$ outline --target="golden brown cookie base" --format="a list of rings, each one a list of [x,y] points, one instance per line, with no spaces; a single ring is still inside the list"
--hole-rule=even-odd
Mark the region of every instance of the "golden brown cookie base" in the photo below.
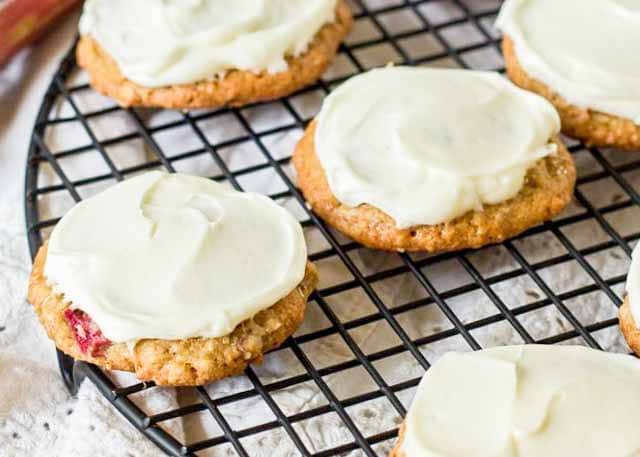
[[[563,134],[579,139],[589,146],[610,147],[629,150],[640,149],[640,126],[635,124],[632,120],[592,110],[580,108],[571,104],[545,84],[529,76],[521,66],[516,56],[513,41],[508,37],[504,37],[502,47],[508,76],[518,86],[543,96],[553,104],[561,117]]]
[[[619,310],[619,325],[622,333],[627,343],[636,355],[640,355],[640,331],[637,326],[633,317],[628,297],[626,297],[624,302]]]
[[[336,12],[336,21],[322,27],[310,45],[308,51],[300,56],[287,59],[288,71],[272,74],[266,72],[256,73],[248,71],[234,70],[227,72],[223,78],[188,84],[159,87],[143,87],[129,80],[122,75],[116,62],[94,39],[88,36],[82,36],[75,51],[78,65],[89,71],[91,86],[99,92],[113,98],[123,107],[138,106],[186,109],[237,106],[284,97],[316,81],[324,72],[337,51],[339,45],[351,28],[353,19],[349,8],[344,0],[339,0]]]
[[[391,451],[389,457],[405,457],[405,455],[401,448],[406,427],[404,421],[399,428],[398,438],[394,447]]]
[[[571,199],[576,177],[576,170],[572,157],[558,138],[551,140],[558,145],[558,153],[540,160],[528,171],[523,188],[517,196],[505,202],[495,205],[486,205],[483,211],[472,211],[449,222],[435,225],[423,225],[405,229],[397,228],[394,220],[381,210],[366,204],[355,207],[349,207],[340,203],[331,192],[323,169],[316,154],[314,143],[315,121],[308,128],[295,150],[293,160],[298,176],[298,183],[306,199],[317,214],[331,225],[349,237],[368,247],[396,251],[449,251],[477,247],[498,242],[514,236],[531,227],[552,218],[564,209]]]
[[[28,301],[32,303],[41,322],[50,337],[59,349],[74,358],[92,363],[109,370],[121,370],[134,372],[141,381],[153,381],[159,385],[201,385],[226,377],[242,373],[249,364],[261,361],[264,353],[282,344],[300,325],[304,317],[307,299],[317,284],[318,279],[315,267],[308,261],[304,277],[300,284],[285,297],[272,306],[238,325],[230,335],[216,338],[192,338],[184,340],[164,340],[154,339],[140,340],[131,352],[125,343],[113,343],[101,356],[95,357],[82,353],[63,314],[69,305],[47,285],[43,271],[47,253],[46,243],[39,251],[35,259],[29,283]]]

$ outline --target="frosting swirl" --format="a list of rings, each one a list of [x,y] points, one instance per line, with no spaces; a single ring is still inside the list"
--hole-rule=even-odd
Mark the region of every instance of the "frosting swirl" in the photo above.
[[[550,103],[537,95],[521,90],[496,73],[459,70],[396,67],[373,70],[350,79],[327,97],[317,118],[315,149],[326,175],[330,189],[339,201],[353,207],[366,203],[379,208],[393,218],[399,228],[445,222],[472,210],[480,210],[483,204],[496,204],[515,196],[522,188],[527,169],[538,160],[556,151],[556,146],[548,142],[560,129],[559,117]]]
[[[406,426],[402,447],[404,455],[412,457],[563,457],[571,455],[619,457],[636,456],[640,451],[640,436],[636,431],[640,413],[640,391],[636,388],[640,380],[640,361],[628,355],[607,353],[577,346],[555,346],[528,345],[495,348],[468,354],[448,353],[429,369],[420,383],[406,419]]]
[[[304,276],[306,261],[306,246],[300,225],[287,211],[266,197],[257,194],[236,192],[205,178],[154,171],[125,181],[75,206],[57,224],[49,240],[45,276],[57,292],[62,293],[72,306],[88,313],[109,340],[116,342],[130,342],[145,338],[182,339],[193,337],[216,337],[228,334],[242,321],[271,306],[294,289]]]
[[[92,36],[115,59],[125,77],[141,85],[149,87],[191,83],[216,77],[231,69],[277,73],[287,69],[286,56],[297,56],[304,52],[315,35],[324,24],[334,19],[336,0],[139,0],[86,0],[79,26],[80,34]]]
[[[640,3],[635,0],[583,0],[579,3],[563,0],[507,0],[501,9],[496,26],[514,41],[516,55],[521,65],[529,74],[547,85],[572,104],[633,120],[640,125],[640,19]]]

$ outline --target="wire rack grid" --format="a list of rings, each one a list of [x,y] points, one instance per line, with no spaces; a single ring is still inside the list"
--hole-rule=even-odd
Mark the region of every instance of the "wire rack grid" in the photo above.
[[[258,367],[247,368],[241,389],[217,395],[205,387],[189,389],[193,399],[188,405],[161,412],[146,412],[135,402],[135,395],[155,389],[153,383],[117,384],[106,372],[58,353],[62,376],[73,393],[87,377],[132,424],[169,455],[201,455],[217,449],[242,456],[252,455],[250,438],[278,431],[288,442],[290,455],[387,455],[413,391],[423,373],[440,353],[439,344],[456,339],[461,350],[475,350],[497,343],[481,331],[507,328],[515,342],[556,344],[575,343],[608,350],[628,350],[618,337],[616,316],[632,245],[640,236],[623,222],[638,217],[640,162],[629,155],[590,148],[572,141],[568,144],[578,164],[579,176],[573,208],[556,220],[537,226],[512,240],[474,252],[423,255],[372,253],[337,234],[308,209],[290,174],[290,150],[284,154],[271,148],[269,139],[272,135],[292,132],[299,137],[314,113],[299,109],[301,97],[320,99],[335,86],[351,75],[391,61],[398,64],[445,66],[503,71],[499,48],[499,36],[492,26],[501,2],[477,0],[356,0],[351,2],[356,18],[355,32],[341,48],[335,66],[320,82],[282,100],[246,108],[172,113],[171,122],[150,122],[149,110],[123,109],[113,104],[97,110],[84,110],[81,101],[94,93],[87,84],[71,83],[76,67],[72,50],[63,60],[45,95],[33,132],[26,172],[25,206],[29,245],[33,256],[60,215],[48,217],[42,203],[50,194],[66,194],[75,203],[82,199],[86,189],[101,183],[112,183],[146,170],[160,168],[176,172],[186,161],[210,161],[218,172],[207,176],[244,191],[248,175],[269,171],[284,187],[269,194],[273,199],[294,204],[308,235],[322,239],[325,247],[309,254],[322,273],[343,270],[349,279],[323,283],[310,299],[310,311],[326,324],[291,337],[276,353],[287,352],[301,369],[265,380]],[[218,432],[192,441],[178,439],[162,423],[200,413],[207,414],[216,423]],[[276,394],[299,385],[313,386],[323,400],[319,405],[290,412]],[[269,420],[250,425],[230,419],[229,411],[246,399],[259,399],[271,415]],[[47,142],[48,128],[68,128],[73,123],[86,134],[87,143],[54,151]],[[335,425],[344,431],[342,442],[320,443],[300,425],[313,420],[323,421],[329,415],[335,417]],[[70,177],[64,160],[96,153],[106,171],[79,178]],[[114,146],[134,140],[141,141],[148,153],[140,163],[124,166],[112,156]],[[321,363],[308,347],[326,338],[338,339],[346,354],[339,362]],[[174,154],[162,147],[162,133],[185,128],[197,147]],[[94,130],[94,120],[123,115],[134,129],[126,133],[114,132],[106,138]],[[394,344],[372,348],[364,344],[359,331],[382,323]],[[354,408],[377,401],[393,414],[392,422],[374,418],[365,426]],[[343,375],[345,384],[358,382],[348,376],[357,368],[369,380],[362,392],[343,395],[329,377]],[[445,324],[420,333],[406,323],[422,312],[438,312]],[[238,168],[231,161],[237,146],[251,144],[261,159],[258,163]],[[407,301],[390,299],[381,286],[390,280],[394,290],[411,282],[420,292]],[[248,110],[285,113],[286,121],[262,130]],[[233,119],[240,133],[221,139],[211,139],[221,117]],[[345,301],[357,295],[369,304],[354,315],[342,312]],[[585,280],[561,291],[553,280],[567,273]],[[400,358],[410,359],[414,369],[403,377],[394,371]],[[488,308],[484,315],[469,314],[469,297]],[[54,105],[61,100],[69,107],[66,115],[53,116]],[[42,185],[44,167],[58,180],[55,184]],[[516,302],[505,299],[505,288],[522,292]],[[602,255],[618,264],[620,269],[602,268]],[[587,230],[598,234],[587,241],[573,235]],[[539,311],[553,312],[553,319],[538,320]],[[373,259],[378,268],[363,267],[362,258]],[[435,274],[443,264],[449,266],[442,275]],[[459,306],[461,297],[467,297],[466,306]]]

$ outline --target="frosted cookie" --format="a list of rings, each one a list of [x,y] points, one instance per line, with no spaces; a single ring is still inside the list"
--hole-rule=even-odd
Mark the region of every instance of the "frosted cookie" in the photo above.
[[[563,133],[582,140],[589,145],[627,149],[640,149],[640,44],[640,2],[616,0],[584,0],[578,8],[575,2],[564,0],[507,0],[501,10],[496,25],[504,32],[503,51],[508,75],[518,85],[543,96],[552,102],[560,114]]]
[[[420,383],[403,425],[391,457],[562,457],[571,456],[594,457],[625,457],[638,455],[640,451],[640,436],[636,430],[640,415],[640,361],[628,355],[607,353],[583,347],[529,345],[494,348],[473,353],[448,353],[429,369]]]
[[[91,85],[98,91],[115,99],[123,106],[142,106],[186,109],[243,105],[283,97],[317,80],[326,69],[352,25],[352,15],[344,0],[196,0],[191,2],[146,0],[133,2],[122,0],[89,0],[85,2],[79,27],[81,36],[76,53],[78,64],[89,72]]]
[[[631,264],[627,278],[626,288],[627,294],[624,302],[619,311],[619,322],[621,330],[629,346],[636,354],[640,355],[640,329],[638,323],[640,323],[640,243],[638,243],[633,252]]]
[[[306,260],[306,246],[300,225],[287,211],[266,197],[257,194],[236,192],[207,179],[185,175],[150,172],[121,183],[77,205],[66,214],[54,229],[48,242],[38,252],[30,279],[29,298],[49,336],[60,350],[77,359],[87,361],[108,369],[132,371],[142,380],[152,380],[161,385],[199,385],[242,372],[248,364],[261,360],[265,352],[280,345],[302,323],[307,299],[317,283],[316,269]]]
[[[518,88],[497,73],[419,68],[398,67],[373,70],[350,79],[326,98],[319,114],[296,147],[293,158],[299,185],[306,199],[317,214],[344,234],[368,247],[401,251],[438,251],[475,248],[511,237],[558,214],[571,199],[576,173],[572,158],[558,137],[560,122],[553,106],[541,97]]]

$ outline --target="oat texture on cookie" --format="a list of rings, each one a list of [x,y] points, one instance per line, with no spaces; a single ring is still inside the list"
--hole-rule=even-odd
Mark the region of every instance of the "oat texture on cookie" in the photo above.
[[[556,135],[560,127],[559,117],[551,105],[541,97],[519,89],[496,73],[398,67],[374,70],[350,79],[326,99],[319,114],[297,146],[293,159],[304,196],[318,214],[348,236],[368,246],[381,249],[437,251],[476,247],[503,240],[557,214],[570,200],[575,178],[575,168],[570,156]]]
[[[502,7],[496,25],[504,33],[503,50],[508,75],[519,86],[543,96],[552,102],[561,116],[563,132],[590,145],[626,149],[640,149],[640,59],[636,58],[640,51],[640,4],[613,0],[585,0],[578,9],[572,2],[557,2],[553,0],[507,0]]]
[[[278,345],[297,328],[303,318],[306,300],[318,281],[315,269],[306,259],[306,246],[300,225],[286,210],[264,196],[230,190],[208,179],[185,175],[150,172],[121,183],[75,206],[61,220],[36,258],[30,284],[29,297],[49,335],[64,352],[107,368],[135,371],[143,379],[152,379],[161,384],[198,384],[241,371],[251,361],[260,360],[265,351]]]
[[[236,106],[283,97],[317,80],[326,69],[352,25],[351,13],[344,0],[281,1],[245,0],[230,3],[217,0],[203,0],[186,6],[180,2],[135,2],[134,8],[149,9],[156,12],[141,26],[138,15],[132,14],[130,2],[86,1],[80,24],[81,37],[76,52],[79,65],[88,71],[91,85],[97,90],[116,99],[122,105],[173,108],[194,108]]]

